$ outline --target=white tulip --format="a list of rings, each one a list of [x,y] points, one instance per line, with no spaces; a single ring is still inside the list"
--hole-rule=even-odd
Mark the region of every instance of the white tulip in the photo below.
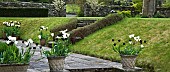
[[[54,37],[54,33],[51,33],[51,36]]]
[[[133,42],[131,41],[129,41],[129,44],[133,44]]]
[[[64,34],[68,31],[67,29],[63,31],[59,31],[63,34]]]
[[[16,42],[16,37],[8,36],[8,39],[14,42],[15,40]]]
[[[28,42],[24,42],[24,43],[27,47],[29,44]]]
[[[18,43],[18,41],[15,41],[14,44],[17,45]]]
[[[2,23],[5,25],[7,25],[9,23],[5,21],[5,22]]]
[[[38,35],[38,38],[41,39],[41,35]]]
[[[67,34],[63,34],[63,38],[67,38]]]
[[[136,34],[133,34],[129,35],[129,38],[133,38],[135,35]]]
[[[58,36],[56,38],[58,39],[63,38]]]
[[[5,42],[8,44],[10,44],[12,42],[8,40],[8,41]]]
[[[141,45],[141,48],[145,47],[143,46],[145,45]]]
[[[16,27],[20,27],[20,25],[15,25]]]
[[[32,39],[28,39],[28,41],[27,42],[31,44],[33,43],[33,40]]]
[[[10,25],[10,23],[5,24],[9,27]]]
[[[140,39],[141,41],[140,36],[136,36],[138,37],[134,37],[135,42],[136,41],[140,41]]]
[[[11,23],[11,26],[15,26],[15,24],[13,23]]]

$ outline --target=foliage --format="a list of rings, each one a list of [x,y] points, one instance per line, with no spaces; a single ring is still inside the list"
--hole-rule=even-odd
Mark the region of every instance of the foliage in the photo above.
[[[127,11],[118,11],[116,12],[120,15],[123,15],[125,17],[133,17],[131,15],[131,11],[129,10]]]
[[[62,0],[54,0],[53,3],[55,7],[55,8],[57,11],[58,13],[59,11],[59,15],[61,11],[62,12],[65,8],[66,10],[65,6],[65,2]]]
[[[35,54],[33,53],[35,52],[31,53],[29,48],[27,48],[27,49],[24,53],[24,49],[22,49],[20,53],[19,49],[14,45],[15,44],[7,46],[6,44],[2,43],[0,43],[0,44],[4,44],[5,45],[1,46],[2,48],[7,47],[2,51],[0,53],[0,63],[3,64],[28,64],[32,55]]]
[[[76,0],[76,4],[78,4],[80,8],[80,11],[78,11],[78,17],[83,17],[84,15],[84,5],[86,1],[87,0]]]
[[[128,41],[122,40],[124,41],[120,40],[116,41],[117,40],[113,39],[112,40],[114,44],[113,45],[113,50],[121,55],[138,55],[139,53],[143,48],[144,47],[143,44],[147,42],[142,40],[141,40],[139,36],[135,37],[134,38],[134,34],[130,35],[129,34],[129,38]]]
[[[90,5],[91,9],[90,12],[91,10],[92,16],[97,16],[99,14],[99,10],[102,5],[102,3],[99,3],[98,0],[87,0],[87,4]]]
[[[66,12],[69,13],[77,13],[77,15],[80,11],[80,9],[79,5],[75,4],[67,4],[66,7]]]
[[[61,31],[59,32],[62,32],[63,36],[64,37],[61,37],[57,36],[58,40],[57,39],[55,46],[53,43],[53,48],[49,51],[43,51],[43,52],[47,57],[52,56],[67,56],[70,51],[69,46],[70,48],[69,35],[70,34],[65,33],[67,31],[64,31],[64,33]]]
[[[15,36],[19,36],[20,34],[20,25],[21,23],[16,21],[12,22],[14,21],[9,22],[5,22],[7,21],[3,22],[3,26],[4,25],[2,30],[5,34],[6,33],[7,36],[13,36],[11,35]]]
[[[143,2],[141,1],[142,2],[138,1],[140,2],[136,1],[138,2],[134,2],[132,6],[134,7],[136,11],[142,12],[142,10]]]
[[[168,8],[170,8],[170,3],[167,3],[163,4],[163,7]]]
[[[48,17],[48,9],[42,8],[14,8],[10,7],[8,8],[0,8],[0,17]]]

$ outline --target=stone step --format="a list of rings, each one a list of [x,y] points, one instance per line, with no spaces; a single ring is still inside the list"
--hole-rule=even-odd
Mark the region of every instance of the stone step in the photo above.
[[[77,27],[83,27],[89,24],[85,23],[77,23]]]

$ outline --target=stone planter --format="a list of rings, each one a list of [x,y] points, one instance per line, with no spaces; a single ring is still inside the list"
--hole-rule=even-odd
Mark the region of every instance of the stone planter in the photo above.
[[[5,40],[7,39],[6,33],[4,31],[3,34],[2,38]]]
[[[45,46],[46,42],[46,40],[45,39],[41,39],[40,41],[40,45],[43,46]]]
[[[126,69],[134,69],[135,67],[135,63],[137,55],[121,55],[120,54],[121,58],[122,67]]]
[[[56,56],[50,56],[52,57],[47,57],[50,69],[50,72],[63,72],[64,68],[65,58],[64,56],[54,57]]]
[[[0,72],[27,72],[27,71],[29,64],[0,64]]]

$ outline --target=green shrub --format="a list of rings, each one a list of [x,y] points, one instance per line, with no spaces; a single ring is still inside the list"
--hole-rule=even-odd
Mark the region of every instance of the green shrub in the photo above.
[[[73,35],[77,33],[82,33],[83,36],[87,36],[92,33],[93,33],[98,30],[110,25],[115,23],[123,19],[124,18],[120,15],[115,15],[111,14],[106,17],[94,23],[84,27],[76,29],[72,31],[71,37],[76,35]]]
[[[117,11],[119,15],[123,15],[125,17],[133,17],[131,15],[131,11],[129,10],[127,11]]]
[[[0,17],[48,17],[48,9],[42,8],[0,8]]]
[[[61,26],[55,27],[51,30],[50,30],[53,34],[54,32],[56,36],[57,35],[59,34],[59,31],[63,30],[68,29],[68,31],[70,31],[76,28],[77,23],[77,19],[75,18],[71,20],[70,21],[70,22],[66,24],[64,24]]]

